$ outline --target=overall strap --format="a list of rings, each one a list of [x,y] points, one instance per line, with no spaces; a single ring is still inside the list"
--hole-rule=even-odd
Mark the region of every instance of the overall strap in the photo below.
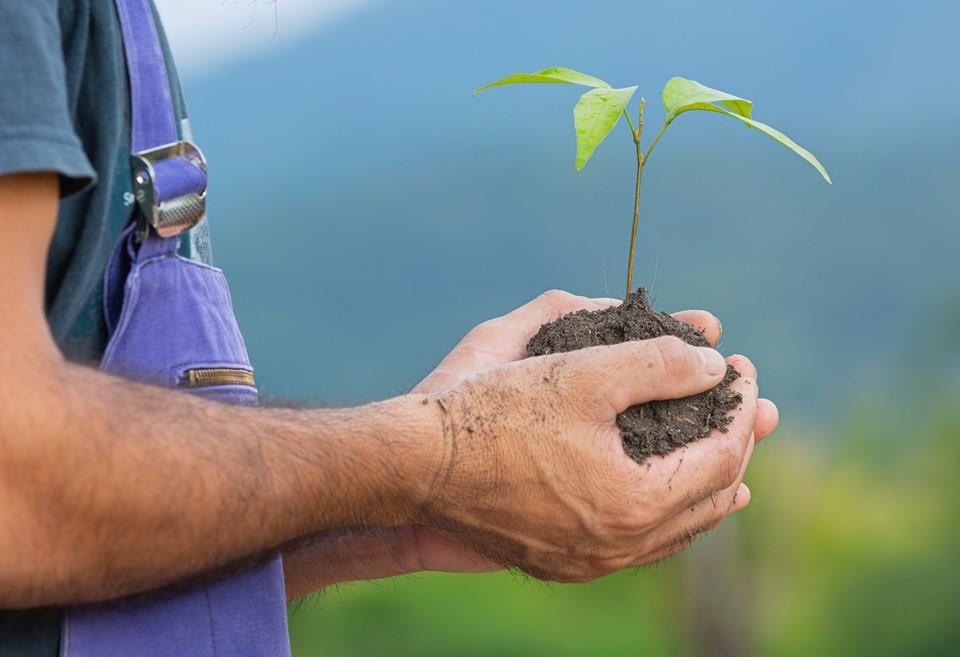
[[[115,0],[121,27],[129,80],[131,104],[131,148],[134,154],[177,142],[179,138],[169,79],[164,56],[149,0]]]
[[[115,0],[123,37],[130,92],[132,166],[138,210],[137,240],[141,245],[137,258],[141,260],[163,253],[175,252],[179,242],[177,236],[199,222],[204,217],[207,180],[205,159],[195,145],[180,140],[169,75],[151,0]]]
[[[130,82],[132,133],[132,167],[137,200],[136,219],[120,236],[104,281],[104,311],[111,335],[100,367],[104,372],[137,381],[177,388],[186,372],[217,369],[238,370],[250,374],[249,358],[232,310],[227,283],[220,270],[183,258],[165,256],[176,251],[178,236],[202,217],[206,180],[205,166],[198,150],[186,141],[179,141],[171,89],[151,0],[115,0],[123,35]],[[275,554],[259,565],[232,576],[134,598],[73,607],[64,616],[61,654],[66,657],[290,657],[282,562]],[[182,391],[230,403],[255,404],[257,395],[254,385],[227,383]]]

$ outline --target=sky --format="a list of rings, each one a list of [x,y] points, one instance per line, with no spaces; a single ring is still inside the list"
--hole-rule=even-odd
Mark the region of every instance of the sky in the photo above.
[[[256,56],[334,27],[341,21],[356,13],[372,9],[386,0],[156,0],[182,75],[185,79],[200,78],[214,74],[225,65],[235,61]]]

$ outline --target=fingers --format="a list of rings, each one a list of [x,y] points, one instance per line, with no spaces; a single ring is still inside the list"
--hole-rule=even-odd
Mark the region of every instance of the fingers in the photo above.
[[[551,290],[522,306],[504,315],[482,323],[470,332],[464,340],[464,344],[474,350],[492,357],[492,361],[486,366],[494,366],[521,359],[526,357],[526,345],[544,324],[554,321],[566,315],[580,310],[597,311],[619,304],[619,300],[602,298],[593,299],[558,290]]]
[[[593,399],[601,403],[597,409],[597,421],[613,421],[616,415],[633,405],[655,400],[682,398],[705,391],[717,385],[726,373],[726,363],[718,352],[710,348],[692,346],[671,335],[649,340],[633,341],[611,346],[594,347],[559,355],[543,357],[543,362],[552,368],[554,363],[562,363],[563,370],[579,388],[576,396],[581,399]]]
[[[746,455],[753,445],[753,434],[757,413],[757,388],[754,378],[742,376],[731,384],[731,388],[742,395],[742,403],[732,414],[732,421],[726,428],[726,432],[715,430],[710,436],[690,444],[662,458],[652,459],[643,480],[656,488],[648,493],[661,497],[661,503],[673,513],[686,509],[717,491],[721,491],[735,485],[741,473]],[[670,482],[665,492],[662,482]]]
[[[727,362],[735,367],[742,377],[747,377],[757,380],[757,370],[754,364],[745,356],[737,354],[730,356],[727,360]]]
[[[581,310],[596,311],[601,310],[620,304],[621,300],[601,298],[595,299],[576,295],[560,290],[551,290],[542,294],[535,299],[503,316],[490,321],[509,325],[512,332],[519,336],[523,336],[523,346],[545,324],[558,319],[563,316]]]
[[[779,412],[777,406],[770,400],[760,398],[757,403],[757,416],[754,429],[755,439],[758,444],[776,430],[779,422]]]
[[[709,312],[701,310],[688,310],[675,313],[672,316],[676,319],[692,326],[704,334],[711,345],[716,346],[722,335],[722,326],[719,320]]]
[[[715,527],[728,515],[746,506],[750,498],[749,489],[742,483],[756,442],[752,439],[748,444],[747,449],[734,482],[723,490],[712,492],[704,498],[677,512],[651,534],[652,549],[647,554],[660,552],[678,543],[690,544],[692,538]],[[644,556],[637,562],[640,564],[649,562],[648,556]]]
[[[776,428],[779,422],[779,411],[775,404],[767,399],[758,399],[756,421],[754,429],[755,439],[758,443],[771,434]],[[742,376],[757,380],[757,369],[749,359],[741,355],[734,355],[727,359],[727,362],[734,366]]]
[[[697,536],[714,528],[729,515],[746,507],[750,500],[751,494],[749,489],[743,482],[755,445],[776,428],[778,417],[777,407],[769,400],[757,399],[753,439],[748,441],[735,480],[723,490],[709,493],[705,498],[693,503],[688,502],[687,506],[676,513],[654,533],[653,540],[654,548],[636,562],[637,566],[658,561],[678,553],[690,546]],[[749,360],[742,356],[735,356],[727,360],[738,369],[744,378],[750,379],[756,375],[756,369]]]
[[[413,389],[412,393],[428,393],[451,388],[473,374],[526,358],[526,345],[542,325],[578,310],[600,310],[622,303],[614,299],[593,299],[555,290],[545,293],[521,307],[503,316],[483,322],[470,331],[430,374]]]
[[[751,491],[746,484],[741,483],[738,487],[733,502],[724,514],[709,525],[691,525],[683,532],[678,533],[673,541],[669,542],[638,559],[631,567],[637,567],[658,562],[680,553],[692,545],[699,536],[713,529],[729,516],[745,508],[749,504],[751,497]]]

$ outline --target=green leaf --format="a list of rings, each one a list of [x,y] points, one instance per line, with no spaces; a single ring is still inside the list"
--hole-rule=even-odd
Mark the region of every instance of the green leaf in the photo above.
[[[579,171],[585,166],[598,146],[615,127],[623,112],[637,90],[636,86],[616,89],[608,88],[595,88],[583,94],[574,109],[574,117],[577,145],[575,167]]]
[[[825,180],[828,184],[832,184],[832,180],[826,169],[812,153],[795,142],[785,134],[774,128],[768,125],[750,118],[737,115],[729,112],[724,112],[742,121],[748,126],[765,134],[782,144],[800,156],[813,166]]]
[[[703,85],[695,81],[679,77],[674,77],[668,81],[663,90],[662,97],[664,108],[666,112],[666,122],[670,123],[681,113],[692,110],[723,111],[713,103],[719,103],[740,117],[751,118],[752,102]]]
[[[676,117],[685,112],[693,110],[701,110],[719,113],[738,119],[746,125],[763,133],[790,149],[813,166],[828,183],[832,185],[832,180],[824,167],[812,153],[795,142],[782,132],[766,124],[752,118],[752,102],[703,85],[695,81],[674,76],[664,87],[662,96],[664,108],[666,112],[666,124],[670,124]]]
[[[559,67],[551,67],[532,73],[520,73],[508,76],[496,81],[475,89],[472,95],[476,95],[490,88],[515,84],[573,84],[597,88],[611,88],[608,83],[595,77],[570,69]]]

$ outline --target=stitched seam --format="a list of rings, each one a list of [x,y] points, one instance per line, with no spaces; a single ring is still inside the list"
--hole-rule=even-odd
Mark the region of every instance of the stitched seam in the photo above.
[[[213,616],[212,605],[209,594],[209,590],[207,586],[203,586],[203,590],[205,599],[207,604],[210,633],[210,646],[213,657],[217,657],[218,653],[216,645],[216,641]]]
[[[118,337],[124,333],[131,320],[131,316],[139,298],[140,289],[139,280],[132,280],[139,278],[139,272],[134,266],[125,280],[124,303],[120,318],[114,332],[110,337],[107,349],[102,359],[100,369],[104,371],[111,362],[120,341]]]
[[[208,270],[223,275],[223,271],[219,268],[205,263],[196,261],[174,252],[166,252],[160,254],[154,255],[138,263],[141,267],[161,261],[167,258],[174,258],[185,264],[188,264],[198,268]]]

